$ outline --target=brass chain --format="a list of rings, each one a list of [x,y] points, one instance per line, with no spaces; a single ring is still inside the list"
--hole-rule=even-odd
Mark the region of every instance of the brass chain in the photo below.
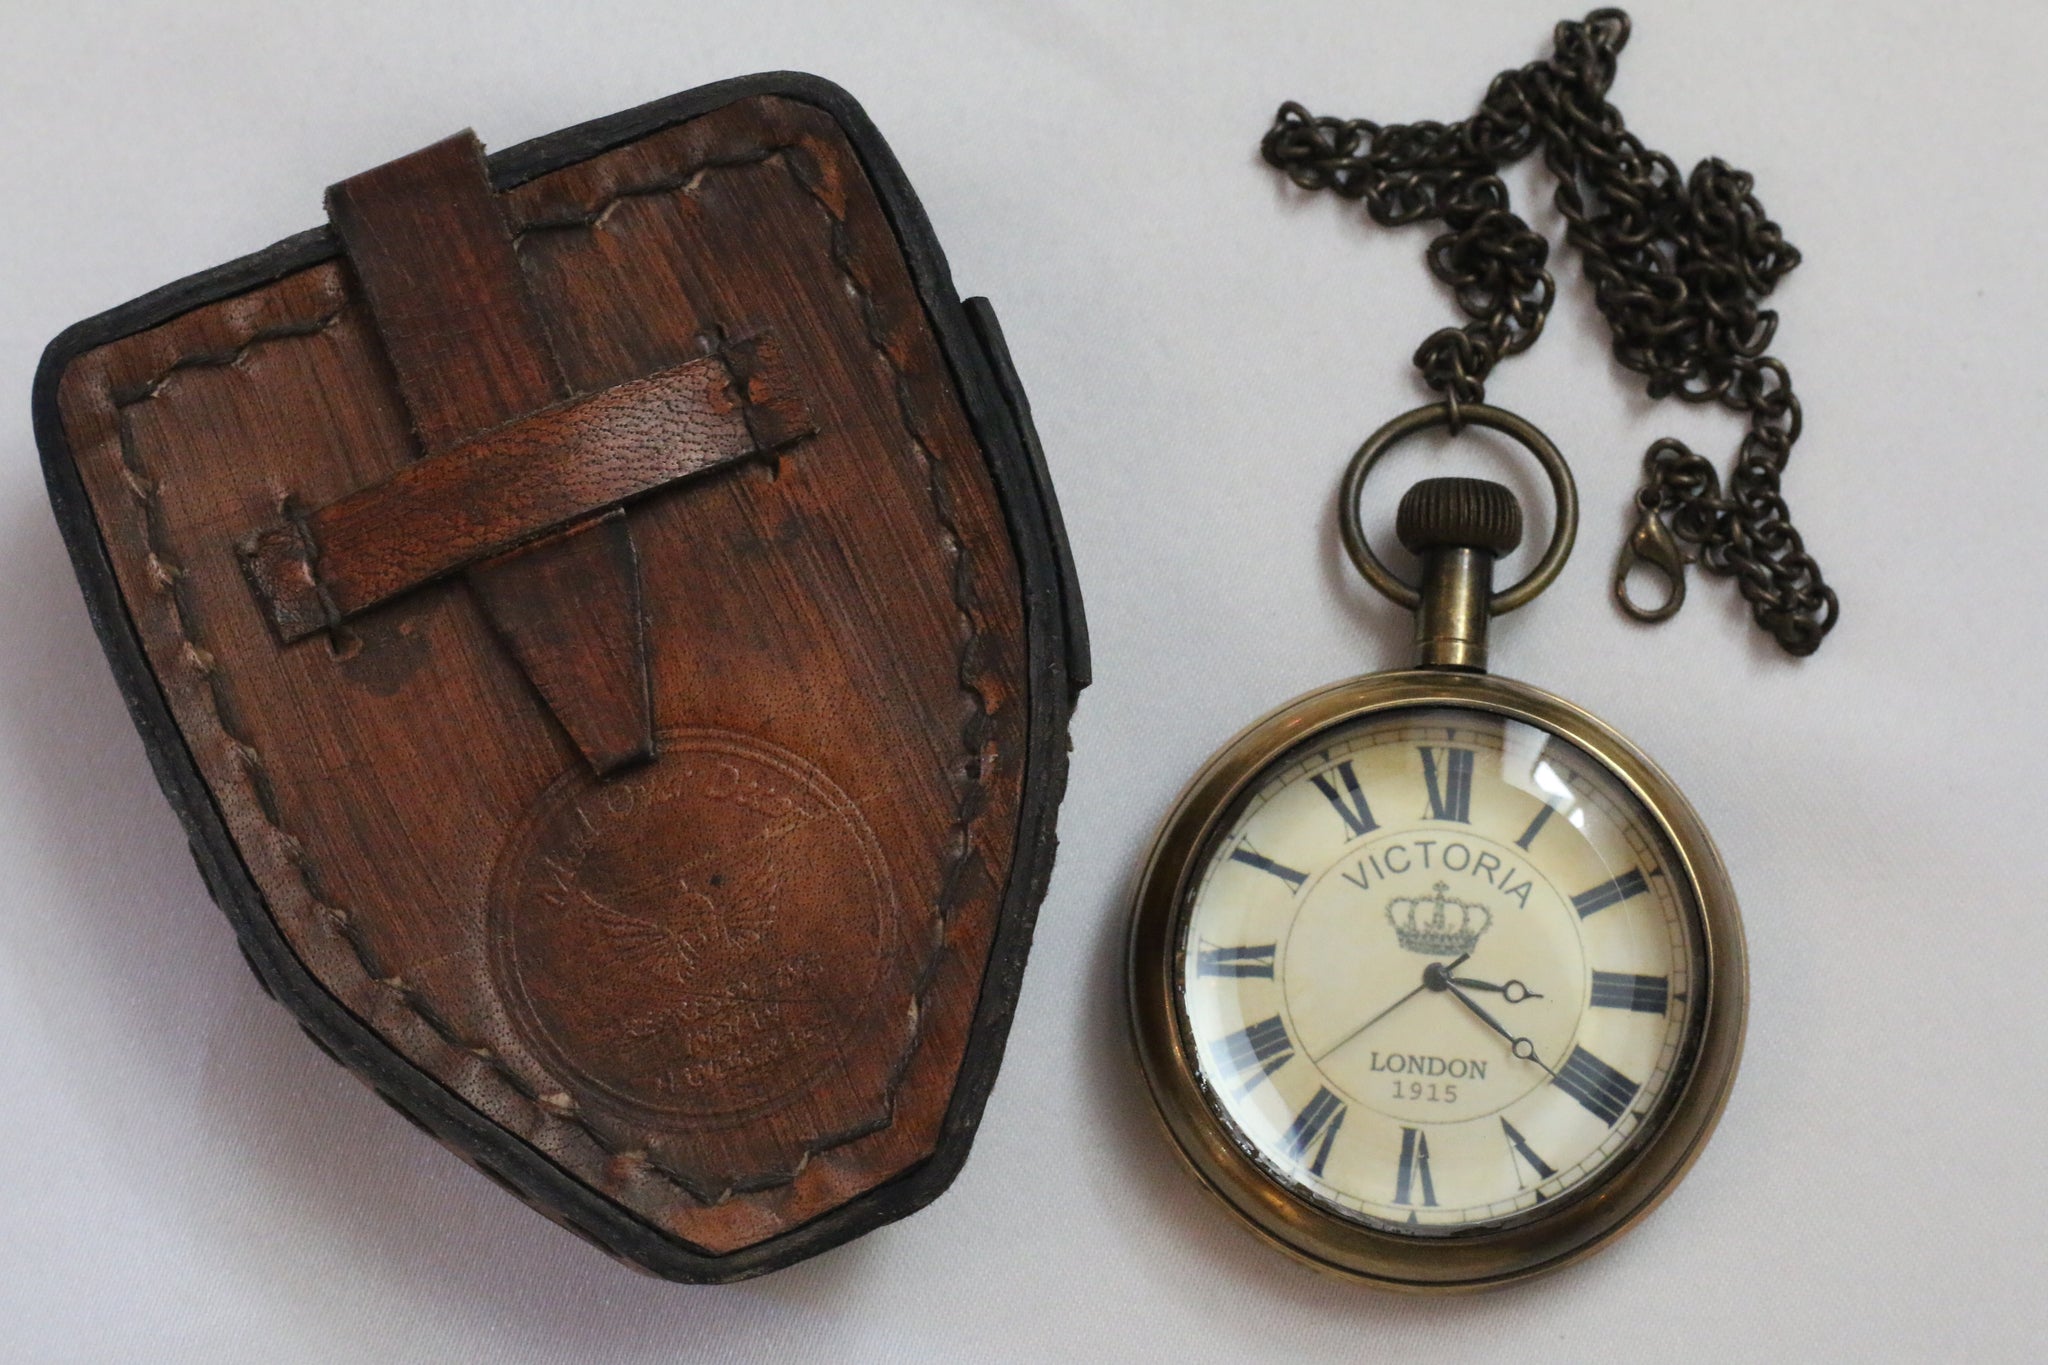
[[[1647,378],[1649,395],[1723,404],[1750,419],[1725,494],[1713,464],[1675,439],[1659,440],[1645,455],[1645,482],[1636,497],[1648,531],[1675,533],[1710,571],[1735,578],[1758,624],[1794,655],[1811,654],[1837,620],[1838,602],[1792,524],[1779,482],[1803,421],[1785,366],[1767,353],[1778,315],[1758,304],[1801,259],[1755,197],[1751,175],[1710,157],[1684,177],[1670,158],[1644,148],[1606,98],[1631,22],[1618,8],[1556,25],[1553,57],[1495,77],[1477,113],[1462,122],[1395,125],[1312,116],[1297,102],[1282,105],[1261,146],[1265,159],[1303,189],[1328,189],[1361,203],[1383,227],[1439,219],[1449,228],[1428,247],[1428,264],[1472,321],[1431,334],[1413,356],[1426,385],[1442,393],[1456,425],[1460,406],[1483,401],[1485,380],[1499,360],[1527,349],[1539,336],[1555,296],[1546,239],[1510,210],[1507,189],[1496,172],[1539,147],[1557,183],[1554,200],[1613,333],[1616,359]],[[1676,610],[1681,565],[1673,555],[1674,600],[1663,613],[1629,610],[1648,620]]]

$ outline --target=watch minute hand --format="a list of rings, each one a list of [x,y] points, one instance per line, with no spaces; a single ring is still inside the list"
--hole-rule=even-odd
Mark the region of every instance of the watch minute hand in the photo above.
[[[1491,1029],[1510,1042],[1513,1055],[1520,1059],[1533,1062],[1555,1078],[1557,1073],[1536,1055],[1533,1043],[1527,1038],[1518,1036],[1509,1031],[1458,986],[1447,981],[1446,986],[1449,992]]]

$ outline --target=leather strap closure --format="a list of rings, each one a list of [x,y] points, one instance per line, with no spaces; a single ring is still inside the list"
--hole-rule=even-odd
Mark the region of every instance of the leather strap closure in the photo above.
[[[711,468],[788,443],[812,431],[805,406],[793,391],[771,334],[736,345],[748,352],[747,381],[739,381],[723,355],[698,360],[527,416],[301,517],[257,533],[241,549],[245,568],[280,637],[289,644],[423,585]]]
[[[638,565],[624,504],[706,470],[789,443],[815,429],[771,335],[728,344],[719,353],[590,395],[572,395],[534,304],[474,133],[465,132],[332,187],[328,210],[383,344],[422,449],[421,461],[368,488],[249,536],[237,548],[259,603],[284,644],[302,640],[440,577],[461,573],[496,633],[589,762],[601,775],[653,757],[655,728]]]

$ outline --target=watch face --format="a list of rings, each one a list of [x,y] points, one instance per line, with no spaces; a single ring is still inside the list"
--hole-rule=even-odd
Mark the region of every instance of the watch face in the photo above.
[[[1257,773],[1196,865],[1177,955],[1180,1019],[1204,1098],[1234,1142],[1267,1173],[1320,1208],[1380,1229],[1435,1236],[1512,1225],[1595,1187],[1648,1137],[1683,1080],[1703,987],[1699,911],[1654,816],[1611,772],[1576,746],[1538,726],[1475,709],[1415,706],[1379,711],[1327,729]]]

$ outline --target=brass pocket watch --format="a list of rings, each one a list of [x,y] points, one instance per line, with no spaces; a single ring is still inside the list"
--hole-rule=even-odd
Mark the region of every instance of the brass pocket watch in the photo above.
[[[1575,540],[1578,507],[1570,469],[1539,430],[1483,401],[1492,366],[1534,344],[1555,296],[1546,240],[1513,213],[1497,168],[1539,149],[1621,364],[1647,377],[1650,393],[1728,407],[1748,422],[1725,493],[1711,462],[1669,439],[1652,445],[1613,590],[1630,616],[1662,621],[1682,604],[1688,562],[1735,580],[1759,625],[1793,656],[1813,653],[1836,621],[1837,601],[1791,523],[1780,479],[1803,422],[1786,367],[1766,353],[1778,317],[1758,303],[1799,260],[1739,169],[1708,158],[1688,176],[1633,137],[1606,97],[1630,23],[1617,9],[1558,24],[1552,57],[1499,75],[1470,119],[1389,126],[1282,105],[1261,152],[1298,187],[1355,201],[1379,225],[1441,221],[1427,260],[1469,320],[1425,339],[1414,363],[1442,401],[1395,418],[1361,446],[1343,482],[1340,522],[1347,550],[1367,581],[1415,614],[1418,664],[1310,692],[1255,723],[1210,760],[1183,793],[1153,845],[1133,911],[1128,982],[1141,1067],[1172,1139],[1200,1179],[1258,1232],[1314,1265],[1399,1289],[1474,1289],[1559,1267],[1606,1244],[1667,1195],[1703,1149],[1734,1082],[1746,1020],[1746,962],[1736,898],[1707,830],[1668,778],[1626,738],[1567,700],[1485,672],[1488,618],[1526,604],[1555,578]],[[1418,430],[1472,424],[1510,436],[1544,465],[1557,506],[1553,540],[1525,580],[1495,593],[1493,563],[1520,541],[1521,512],[1507,488],[1477,479],[1426,479],[1402,500],[1396,533],[1424,563],[1420,588],[1397,581],[1368,546],[1357,513],[1362,484],[1385,450]],[[1645,609],[1628,596],[1635,567],[1664,575],[1663,604]]]
[[[1743,938],[1733,889],[1706,829],[1674,786],[1634,744],[1555,694],[1485,673],[1488,617],[1526,603],[1553,579],[1574,541],[1577,502],[1566,463],[1534,427],[1493,407],[1466,405],[1459,418],[1515,437],[1544,463],[1559,504],[1552,544],[1524,582],[1493,592],[1493,561],[1519,543],[1521,512],[1506,487],[1475,479],[1426,479],[1401,501],[1397,534],[1425,563],[1420,589],[1399,583],[1371,551],[1358,524],[1358,491],[1376,460],[1402,436],[1454,419],[1441,403],[1396,418],[1364,444],[1345,479],[1342,520],[1347,548],[1373,585],[1415,611],[1418,667],[1357,678],[1304,695],[1254,724],[1212,758],[1186,789],[1151,849],[1129,941],[1131,1003],[1142,1068],[1171,1135],[1198,1176],[1261,1234],[1312,1263],[1396,1288],[1476,1288],[1566,1264],[1613,1237],[1665,1196],[1698,1154],[1725,1103],[1741,1049],[1747,998]]]

